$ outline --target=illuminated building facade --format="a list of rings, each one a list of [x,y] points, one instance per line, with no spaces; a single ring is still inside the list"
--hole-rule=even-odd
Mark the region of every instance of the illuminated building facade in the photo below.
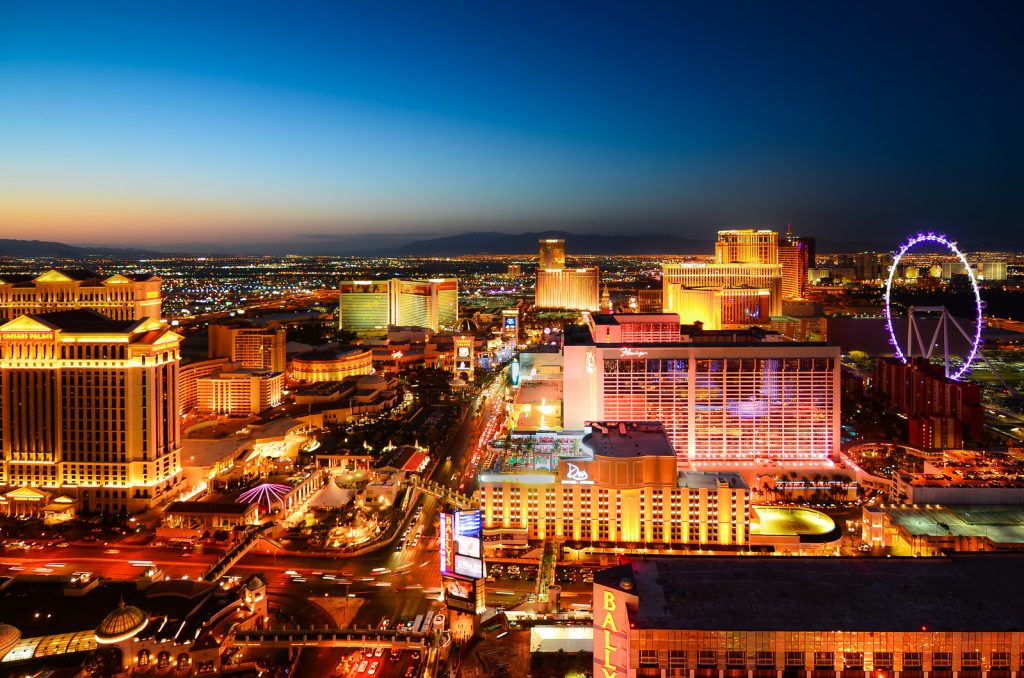
[[[564,239],[542,239],[538,242],[540,243],[538,269],[560,269],[565,268],[565,243]]]
[[[568,326],[564,339],[563,358],[564,425],[568,429],[580,429],[588,420],[636,421],[655,420],[663,423],[681,464],[697,460],[740,462],[767,460],[827,460],[839,451],[840,347],[821,344],[784,341],[778,334],[759,329],[707,331],[684,325],[677,341],[634,343],[605,343],[596,341],[589,327]],[[597,313],[595,325],[606,321]]]
[[[276,323],[271,323],[265,327],[255,327],[249,323],[239,322],[229,325],[213,324],[209,326],[208,356],[212,358],[224,357],[240,364],[241,368],[279,372],[286,370],[286,331]]]
[[[768,290],[770,295],[770,315],[775,316],[782,314],[782,265],[774,263],[664,263],[662,267],[662,281],[663,307],[666,312],[678,313],[682,310],[679,298],[680,290],[684,288],[751,288]],[[681,320],[686,321],[685,317],[681,315]]]
[[[391,280],[392,325],[412,326],[428,328],[436,332],[454,327],[458,320],[458,282],[456,278],[405,281]]]
[[[390,309],[390,283],[386,281],[342,281],[339,288],[339,327],[344,330],[357,332],[374,331],[385,331],[391,322]]]
[[[242,369],[237,371],[228,371],[197,379],[197,405],[200,412],[233,416],[242,416],[259,413],[282,403],[284,380],[284,373]]]
[[[465,382],[472,382],[474,379],[474,349],[475,335],[453,335],[453,373],[455,377],[460,379]]]
[[[701,322],[705,330],[717,330],[771,324],[771,295],[769,290],[749,287],[733,288],[712,287],[708,288],[681,288],[675,292],[674,298],[675,306],[670,312],[678,315],[683,322],[690,323]]]
[[[544,309],[554,309],[598,311],[600,303],[600,294],[599,290],[600,272],[598,267],[572,269],[538,269],[535,299],[536,307]]]
[[[129,276],[117,274],[104,278],[93,272],[82,270],[51,270],[32,278],[9,276],[0,279],[0,320],[10,320],[24,314],[34,314],[79,309],[91,309],[115,320],[140,320],[147,317],[157,319],[161,317],[161,278],[151,274]]]
[[[21,316],[0,326],[0,395],[3,404],[2,419],[3,462],[0,466],[0,484],[16,487],[60,488],[77,498],[84,508],[133,511],[153,505],[175,490],[181,478],[177,380],[180,337],[155,319],[114,321],[88,309]]]
[[[747,485],[736,473],[679,472],[675,454],[662,425],[656,422],[592,422],[577,436],[579,443],[571,447],[574,455],[550,458],[538,464],[514,452],[496,467],[481,471],[477,494],[483,512],[485,539],[490,548],[500,545],[501,534],[518,532],[531,540],[551,539],[578,542],[586,548],[611,548],[631,543],[643,543],[652,548],[741,547],[748,542],[750,515]]]
[[[918,357],[905,363],[895,358],[881,358],[876,362],[875,384],[890,409],[906,416],[908,423],[908,437],[911,445],[926,448],[960,448],[965,441],[979,441],[984,434],[980,387],[976,384],[964,381],[957,381],[946,377],[943,368]]]
[[[198,380],[232,368],[234,364],[227,358],[214,358],[180,365],[178,382],[179,400],[179,411],[182,416],[198,407]]]
[[[751,263],[774,264],[778,263],[778,248],[779,236],[775,231],[760,229],[733,229],[719,231],[715,247],[716,263]]]
[[[453,327],[458,319],[458,281],[454,278],[438,278],[440,279],[372,281],[346,281],[341,283],[339,289],[339,327],[344,330],[360,332],[371,331],[386,331],[389,325],[424,327],[435,332]]]
[[[861,678],[868,676],[887,678],[1009,678],[1020,675],[1024,635],[1018,622],[1024,593],[1017,583],[1024,557],[1007,555],[998,557],[958,556],[947,558],[774,558],[693,556],[669,559],[643,558],[595,573],[593,590],[594,676],[613,678],[660,676],[684,678],[752,677],[759,678]]]
[[[591,315],[588,320],[591,333],[596,343],[634,343],[671,342],[680,340],[680,320],[673,314],[601,314]]]
[[[317,350],[298,355],[293,358],[291,366],[291,376],[293,380],[306,382],[341,381],[346,377],[372,374],[372,349],[355,346],[344,346],[334,350]]]
[[[804,299],[808,282],[809,254],[807,246],[802,240],[786,236],[781,239],[778,249],[779,262],[782,267],[781,291],[783,300]]]

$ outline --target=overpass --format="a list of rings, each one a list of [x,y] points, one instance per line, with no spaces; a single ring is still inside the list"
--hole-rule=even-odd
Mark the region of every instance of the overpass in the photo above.
[[[408,481],[410,485],[417,488],[426,493],[436,497],[442,501],[459,509],[468,510],[480,506],[476,500],[448,487],[429,480],[423,479],[413,474]]]
[[[263,535],[263,531],[270,527],[273,523],[265,523],[259,526],[251,526],[247,528],[242,539],[228,550],[219,560],[212,564],[202,577],[203,581],[215,582],[222,576],[256,545],[258,541]]]
[[[233,645],[247,647],[278,648],[329,647],[354,648],[363,649],[370,647],[392,648],[406,650],[424,650],[428,643],[428,635],[424,633],[415,633],[407,631],[340,628],[334,629],[309,629],[248,630],[236,632],[230,641]]]

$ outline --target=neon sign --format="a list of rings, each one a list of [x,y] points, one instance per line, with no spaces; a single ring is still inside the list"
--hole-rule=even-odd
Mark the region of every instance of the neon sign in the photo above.
[[[599,591],[595,591],[595,604],[600,595],[600,607],[595,609],[594,622],[594,678],[620,678],[628,675],[629,651],[629,628],[624,599],[620,597],[617,591],[598,586]]]
[[[568,470],[566,475],[567,479],[577,481],[584,481],[589,479],[588,473],[577,465],[567,461],[567,466]]]
[[[439,513],[439,555],[440,571],[443,573],[449,573],[453,571],[454,567],[454,515],[447,513]]]
[[[640,358],[646,356],[648,352],[644,351],[634,350],[634,349],[627,347],[620,347],[620,358]]]

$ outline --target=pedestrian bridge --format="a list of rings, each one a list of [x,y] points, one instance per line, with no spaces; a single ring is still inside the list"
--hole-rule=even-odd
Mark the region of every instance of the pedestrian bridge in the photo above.
[[[310,629],[247,630],[235,632],[232,643],[237,646],[249,646],[267,648],[296,647],[329,647],[360,648],[375,647],[417,650],[424,650],[427,645],[427,634],[406,631],[339,628],[335,629]]]
[[[414,475],[410,477],[408,482],[413,486],[440,499],[445,502],[459,509],[467,510],[478,507],[478,503],[474,499],[448,487]]]

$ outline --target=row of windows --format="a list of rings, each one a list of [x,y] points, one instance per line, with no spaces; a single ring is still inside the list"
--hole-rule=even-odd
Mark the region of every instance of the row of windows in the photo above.
[[[865,652],[849,652],[837,653],[825,651],[806,653],[799,651],[788,651],[784,653],[769,651],[757,651],[749,654],[743,651],[698,650],[694,661],[697,666],[727,666],[745,667],[752,663],[757,667],[777,668],[780,660],[785,667],[804,667],[808,665],[825,668],[835,668],[837,659],[848,669],[862,669],[865,665]],[[669,668],[684,668],[688,666],[691,658],[687,650],[677,650],[639,649],[639,666],[665,666]],[[937,669],[952,668],[954,664],[954,653],[946,651],[928,652],[931,667]],[[925,664],[926,652],[903,652],[901,665],[905,669],[921,669]],[[891,669],[895,666],[896,652],[874,652],[872,658],[873,669]],[[981,668],[983,657],[980,651],[960,653],[960,666],[965,669]],[[1010,668],[1011,653],[1007,651],[992,651],[989,657],[989,665],[993,668]],[[1024,655],[1020,659],[1024,665]]]

